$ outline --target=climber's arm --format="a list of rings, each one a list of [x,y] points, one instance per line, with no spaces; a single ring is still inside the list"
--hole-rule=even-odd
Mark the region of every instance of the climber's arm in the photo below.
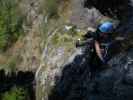
[[[85,40],[89,38],[92,38],[94,33],[94,32],[89,31],[84,35],[83,36],[83,37]]]
[[[103,59],[102,53],[99,42],[96,40],[95,41],[95,45],[94,43],[96,51],[96,52],[98,56],[101,60],[102,61],[104,62],[104,57]]]

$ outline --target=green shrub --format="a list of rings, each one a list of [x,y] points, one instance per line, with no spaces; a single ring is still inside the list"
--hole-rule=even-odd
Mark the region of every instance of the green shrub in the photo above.
[[[13,87],[10,91],[7,92],[2,95],[2,100],[26,100],[27,96],[27,92],[22,88]]]
[[[18,1],[16,0],[0,0],[0,50],[2,50],[6,48],[12,44],[12,42],[15,42],[18,38],[22,32],[22,27],[23,17],[20,12],[18,8]]]

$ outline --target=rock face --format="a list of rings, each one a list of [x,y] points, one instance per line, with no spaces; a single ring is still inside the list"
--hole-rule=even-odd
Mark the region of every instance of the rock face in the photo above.
[[[119,53],[109,61],[109,65],[107,66],[102,66],[100,62],[98,61],[94,62],[97,64],[94,66],[90,65],[91,60],[91,56],[89,50],[88,51],[86,47],[78,54],[77,54],[73,60],[71,59],[65,66],[61,67],[64,70],[61,70],[61,76],[56,76],[55,74],[56,79],[52,88],[52,91],[46,93],[48,94],[48,98],[45,99],[52,100],[132,100],[133,94],[133,77],[132,72],[133,70],[132,65],[133,53],[133,49],[126,51],[126,53],[119,54]],[[131,9],[121,9],[127,11],[126,16],[128,16],[128,22],[124,17],[124,21],[123,18],[117,19],[121,21],[120,26],[117,31],[120,32],[125,33],[129,33],[133,32],[132,27],[132,6],[127,6]],[[99,8],[96,7],[96,4],[93,9],[88,9],[88,17],[86,16],[87,17],[84,16],[85,12],[84,13],[85,9],[81,11],[75,11],[74,15],[82,15],[79,19],[82,18],[85,20],[84,18],[88,19],[89,20],[85,22],[92,22],[92,27],[96,26],[94,21],[96,21],[96,20],[92,18],[97,18],[98,15],[103,16],[102,13]],[[77,21],[73,21],[73,23],[78,25],[78,20],[77,16],[76,19],[77,17]],[[93,76],[91,73],[92,69],[94,71]],[[97,70],[94,70],[94,67],[96,67]],[[81,5],[78,6],[82,9]],[[44,95],[44,99],[45,97],[47,95]],[[77,1],[74,2],[78,2],[78,0]],[[90,16],[93,15],[95,16]]]
[[[133,96],[133,49],[131,48],[127,51],[123,53],[119,53],[112,58],[108,63],[110,63],[106,66],[102,66],[100,62],[98,60],[94,62],[94,65],[90,64],[92,59],[89,50],[85,47],[81,53],[76,56],[72,61],[64,66],[62,72],[61,77],[57,78],[55,86],[52,91],[49,95],[49,100],[132,100]],[[122,6],[126,8],[121,8],[119,5],[117,9],[118,13],[112,12],[113,15],[117,15],[117,19],[121,21],[119,26],[117,30],[116,31],[120,33],[127,33],[123,35],[126,36],[130,36],[133,31],[132,28],[132,2],[131,2],[122,1],[116,0],[120,2],[116,2],[124,5]],[[111,3],[107,6],[106,5],[103,12],[102,7],[104,6],[100,6],[100,2],[98,2],[99,0],[91,0],[96,4],[90,4],[98,10],[103,14],[108,15],[106,16],[111,16],[111,10],[114,8],[109,8],[113,6]],[[129,17],[120,18],[119,15],[124,15]],[[124,13],[119,13],[122,11],[128,11]],[[101,0],[99,1],[103,2],[106,0]],[[87,1],[90,3],[90,0]],[[112,3],[113,0],[111,0]],[[90,72],[94,71],[93,72],[93,73]],[[108,9],[106,8],[109,7]],[[121,9],[118,8],[120,7]]]
[[[120,54],[115,57],[109,62],[109,66],[106,66],[106,68],[101,70],[102,66],[99,65],[99,68],[97,68],[96,73],[92,76],[94,77],[90,77],[90,71],[92,66],[89,65],[89,61],[90,57],[87,53],[86,55],[87,52],[83,52],[83,54],[77,55],[73,60],[73,62],[66,65],[65,66],[62,72],[62,76],[56,82],[55,88],[54,88],[52,92],[49,96],[49,100],[132,100],[133,96],[133,49],[130,49],[127,53],[123,54]]]
[[[16,47],[11,51],[14,51],[13,55],[22,55],[23,60],[19,66],[23,70],[31,70],[36,72],[36,96],[37,100],[71,100],[75,99],[84,100],[117,100],[121,99],[125,100],[131,100],[133,92],[132,75],[133,68],[130,64],[126,70],[125,66],[128,62],[124,57],[131,57],[130,52],[132,55],[132,50],[127,52],[130,54],[125,54],[119,55],[115,57],[110,61],[110,65],[107,69],[101,70],[101,65],[97,61],[98,71],[97,69],[92,78],[90,72],[92,66],[89,65],[91,57],[89,52],[86,47],[84,51],[77,50],[73,57],[72,55],[75,49],[73,44],[75,40],[73,36],[70,36],[69,32],[64,31],[64,23],[61,19],[55,20],[57,21],[52,20],[52,23],[49,18],[45,17],[39,12],[41,0],[36,1],[34,0],[30,0],[32,3],[25,3],[28,2],[23,0],[24,4],[28,4],[22,6],[22,8],[29,9],[27,13],[27,19],[31,25],[29,29],[27,34],[23,40],[18,41],[18,44],[22,43],[20,47]],[[98,3],[89,9],[84,7],[84,0],[72,0],[72,8],[70,8],[72,11],[71,19],[71,23],[81,28],[85,29],[89,27],[96,27],[99,20],[102,20],[105,15],[109,15],[109,19],[112,14],[111,9],[107,9],[106,13],[106,5],[103,12],[100,6],[95,6],[100,4]],[[124,33],[128,32],[133,32],[132,23],[132,7],[130,7],[129,13],[126,15],[129,16],[128,21],[122,21],[118,31]],[[40,32],[40,25],[41,27],[45,19],[44,25],[43,29],[47,32]],[[123,7],[121,12],[117,11],[119,15],[123,11]],[[59,40],[59,44],[55,43]],[[69,56],[70,60],[67,62]],[[97,0],[91,0],[96,2]],[[62,42],[62,38],[63,40],[65,42]],[[46,39],[46,44],[44,43]],[[64,64],[65,62],[65,66],[63,66]],[[101,0],[99,1],[105,1]],[[117,13],[113,12],[115,14]],[[46,33],[44,34],[41,33]]]
[[[73,0],[72,5],[73,5],[72,10],[71,23],[77,26],[77,27],[85,29],[86,28],[91,27],[95,28],[97,26],[97,22],[103,18],[104,17],[96,8],[88,9],[84,7],[85,0]]]
[[[110,66],[103,70],[101,64],[97,60],[97,69],[95,73],[94,73],[92,77],[90,71],[93,70],[91,65],[89,64],[91,61],[89,50],[86,48],[80,49],[74,52],[75,49],[73,44],[78,37],[77,36],[73,36],[72,32],[68,32],[63,28],[69,23],[63,22],[64,18],[56,19],[50,19],[47,14],[44,16],[41,7],[42,2],[48,0],[21,0],[21,8],[23,9],[23,13],[26,13],[26,19],[28,22],[24,25],[24,29],[27,33],[25,37],[21,39],[9,50],[12,54],[10,55],[20,56],[22,60],[18,67],[19,70],[32,71],[36,72],[36,96],[37,100],[82,100],[132,100],[133,90],[133,71],[131,58],[133,58],[133,53],[132,49],[124,54],[119,54],[110,61],[109,64]],[[110,19],[114,18],[121,21],[119,29],[117,31],[121,33],[129,33],[133,32],[133,12],[132,14],[133,8],[133,0],[71,0],[72,4],[67,3],[73,7],[67,12],[72,12],[72,15],[66,15],[72,18],[67,18],[71,23],[75,25],[79,28],[84,29],[91,27],[96,28],[99,21],[106,17]],[[70,57],[69,61],[66,60]],[[129,4],[128,1],[132,1]],[[127,11],[125,14],[125,10]],[[63,0],[66,1],[70,0]]]

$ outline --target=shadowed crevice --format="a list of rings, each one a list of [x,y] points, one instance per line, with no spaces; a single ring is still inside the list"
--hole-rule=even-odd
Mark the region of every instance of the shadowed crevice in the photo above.
[[[34,73],[29,71],[28,73],[28,71],[26,72],[19,71],[18,73],[13,72],[9,75],[6,75],[5,71],[4,70],[0,70],[0,94],[8,91],[13,87],[15,86],[25,88],[23,89],[27,89],[29,96],[30,100],[35,100],[35,92],[34,88],[35,84],[34,77]]]
[[[85,0],[84,5],[84,7],[90,8],[94,7],[100,11],[103,15],[115,18],[122,19],[124,18],[122,17],[126,17],[126,16],[128,12],[127,12],[129,8],[129,0]]]

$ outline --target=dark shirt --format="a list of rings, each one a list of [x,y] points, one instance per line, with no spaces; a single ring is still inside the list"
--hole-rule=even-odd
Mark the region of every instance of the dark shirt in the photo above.
[[[84,39],[93,38],[93,39],[98,41],[100,43],[110,43],[112,39],[112,34],[110,33],[103,33],[98,30],[95,32],[87,32],[87,33],[84,37]]]

